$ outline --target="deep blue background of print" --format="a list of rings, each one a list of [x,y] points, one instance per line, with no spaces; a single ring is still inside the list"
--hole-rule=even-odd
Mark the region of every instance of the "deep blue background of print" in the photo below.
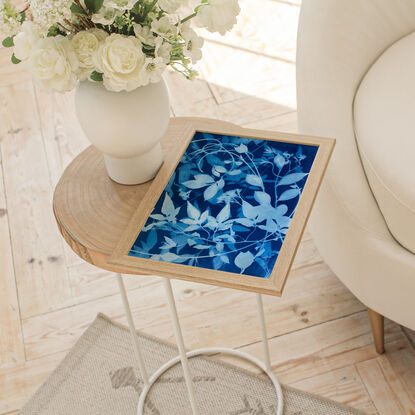
[[[318,149],[314,146],[197,132],[193,138],[128,255],[266,278],[270,276]]]

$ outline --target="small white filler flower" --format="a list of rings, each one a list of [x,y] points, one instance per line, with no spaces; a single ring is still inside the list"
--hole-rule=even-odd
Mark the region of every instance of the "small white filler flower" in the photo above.
[[[177,11],[180,7],[185,6],[187,5],[188,1],[189,0],[158,0],[158,4],[162,10],[163,10],[169,13],[173,13]]]
[[[201,49],[205,41],[199,36],[197,34],[188,24],[184,24],[181,31],[182,36],[186,42],[183,52],[185,56],[190,57],[193,62],[196,62],[202,58],[202,53]]]
[[[73,0],[31,0],[30,5],[30,9],[33,16],[34,21],[38,26],[41,34],[46,35],[51,26],[58,24],[64,24],[65,20],[70,20],[72,16],[70,8]]]
[[[240,12],[240,8],[237,0],[209,0],[209,2],[201,5],[197,15],[197,21],[199,27],[206,27],[207,30],[211,32],[219,32],[222,36],[235,25],[237,21],[237,17]]]
[[[156,38],[151,30],[149,26],[143,26],[137,23],[136,22],[133,26],[135,36],[144,44],[152,46],[155,46],[156,42]]]
[[[141,81],[143,85],[150,83],[156,83],[160,81],[163,73],[166,68],[166,65],[161,57],[157,57],[153,59],[148,57],[145,61],[143,68],[141,72]]]
[[[3,37],[7,37],[15,35],[19,31],[20,27],[19,17],[16,8],[14,4],[7,0],[0,0],[0,35]]]

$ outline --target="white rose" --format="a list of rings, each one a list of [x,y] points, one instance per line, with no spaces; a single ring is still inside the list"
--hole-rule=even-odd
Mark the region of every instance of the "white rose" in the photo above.
[[[182,6],[186,6],[188,2],[188,0],[158,0],[158,4],[160,8],[169,13],[173,13],[177,11],[178,8]]]
[[[209,32],[218,32],[223,35],[235,25],[237,21],[236,18],[240,12],[240,8],[237,0],[209,0],[210,3],[202,4],[198,12],[196,21],[199,27],[206,27]]]
[[[40,39],[34,46],[29,61],[33,77],[48,91],[55,91],[63,93],[69,91],[75,87],[77,80],[76,71],[78,68],[78,61],[70,41],[67,37],[59,36]]]
[[[126,36],[118,34],[110,34],[100,46],[96,54],[94,59],[97,70],[103,74],[104,86],[109,90],[118,92],[122,90],[131,91],[141,85],[140,73],[145,61],[145,56],[142,50],[142,44],[135,36]]]
[[[83,80],[87,79],[95,67],[93,59],[94,54],[98,51],[99,46],[105,39],[108,35],[104,30],[98,29],[88,29],[90,30],[81,31],[76,34],[71,41],[75,52],[78,58],[79,64],[79,79]]]
[[[190,57],[193,62],[196,62],[202,58],[202,53],[201,49],[205,41],[200,37],[197,34],[188,24],[184,24],[181,30],[181,34],[186,43],[183,50],[185,56]]]
[[[25,21],[22,25],[22,31],[15,36],[14,41],[14,54],[19,60],[24,61],[28,59],[31,51],[34,45],[40,37],[38,32],[33,22],[31,21]]]
[[[163,73],[166,68],[166,65],[161,57],[157,57],[155,58],[148,58],[146,59],[140,75],[142,85],[146,85],[151,82],[152,83],[156,83],[160,81]]]

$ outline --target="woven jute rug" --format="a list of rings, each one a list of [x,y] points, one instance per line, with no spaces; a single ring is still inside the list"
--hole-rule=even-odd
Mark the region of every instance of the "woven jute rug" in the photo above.
[[[135,361],[129,333],[126,328],[116,324],[103,315],[99,315],[85,332],[67,356],[19,413],[21,415],[135,415],[139,395],[143,386]],[[190,360],[190,367],[193,378],[199,408],[202,415],[275,415],[276,395],[273,387],[266,375],[256,375],[211,358],[199,357]],[[177,365],[163,375],[150,392],[146,402],[145,415],[186,415],[192,413],[189,403],[181,366]],[[364,415],[363,413],[336,403],[284,386],[285,409],[283,415]],[[171,358],[177,355],[177,349],[171,345],[140,333],[139,338],[145,355],[146,365],[150,373]]]

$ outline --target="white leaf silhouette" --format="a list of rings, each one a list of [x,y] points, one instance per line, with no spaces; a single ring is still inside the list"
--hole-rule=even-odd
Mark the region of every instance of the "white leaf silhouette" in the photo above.
[[[259,205],[270,205],[271,201],[271,196],[268,194],[264,192],[257,191],[254,193],[254,197],[257,202],[261,204]]]
[[[279,155],[278,153],[274,159],[274,163],[278,166],[277,167],[281,169],[286,163],[286,159],[280,154]]]
[[[199,219],[200,217],[201,212],[194,206],[189,202],[187,202],[187,212],[189,217],[195,220]]]
[[[230,215],[230,205],[228,204],[226,204],[222,210],[219,213],[216,218],[219,223],[221,223],[229,219]]]
[[[276,211],[277,214],[282,216],[286,214],[285,213],[289,210],[288,209],[287,205],[282,204],[277,206]]]
[[[225,173],[227,171],[223,166],[217,165],[215,167],[214,165],[214,169],[218,172],[221,173]]]
[[[212,198],[217,194],[218,190],[218,185],[215,183],[206,188],[206,189],[204,192],[204,199],[207,200],[208,200]]]
[[[163,261],[172,262],[178,259],[179,258],[176,254],[168,252],[163,254],[160,257]]]
[[[220,257],[221,259],[224,263],[228,264],[230,263],[229,258],[225,255],[223,255]]]
[[[191,189],[198,189],[202,187],[206,186],[214,182],[214,180],[210,175],[204,174],[197,174],[199,175],[195,175],[195,179],[183,182],[183,185]]]
[[[241,252],[236,256],[235,261],[234,260],[236,266],[241,269],[241,273],[243,273],[247,267],[248,268],[254,261],[254,257],[251,252],[247,251],[248,252]]]
[[[236,222],[246,227],[251,227],[253,226],[253,222],[249,219],[245,218],[239,218],[235,220],[237,221]]]
[[[165,194],[165,198],[162,206],[161,211],[165,216],[174,215],[175,217],[174,212],[175,210],[174,205],[168,193],[166,192]]]
[[[233,176],[241,174],[242,171],[239,169],[235,169],[237,170],[233,170],[229,172],[230,173],[228,174]]]
[[[250,174],[251,175],[247,175],[246,178],[247,183],[252,185],[255,186],[262,187],[263,185],[262,179],[259,176]]]
[[[246,218],[256,218],[258,215],[257,208],[251,205],[250,203],[243,200],[242,205],[242,209],[243,213]]]
[[[237,151],[237,152],[242,154],[243,153],[247,153],[248,149],[246,145],[242,144],[239,145],[239,146],[234,149]]]
[[[277,184],[278,186],[283,185],[288,185],[293,184],[301,180],[306,176],[307,176],[307,173],[294,173],[284,176]]]
[[[290,189],[283,192],[279,198],[279,201],[289,200],[296,197],[300,194],[300,189],[294,188],[295,189]]]
[[[176,242],[174,241],[170,238],[166,236],[164,238],[168,245],[171,245],[169,246],[173,247],[177,246]]]

